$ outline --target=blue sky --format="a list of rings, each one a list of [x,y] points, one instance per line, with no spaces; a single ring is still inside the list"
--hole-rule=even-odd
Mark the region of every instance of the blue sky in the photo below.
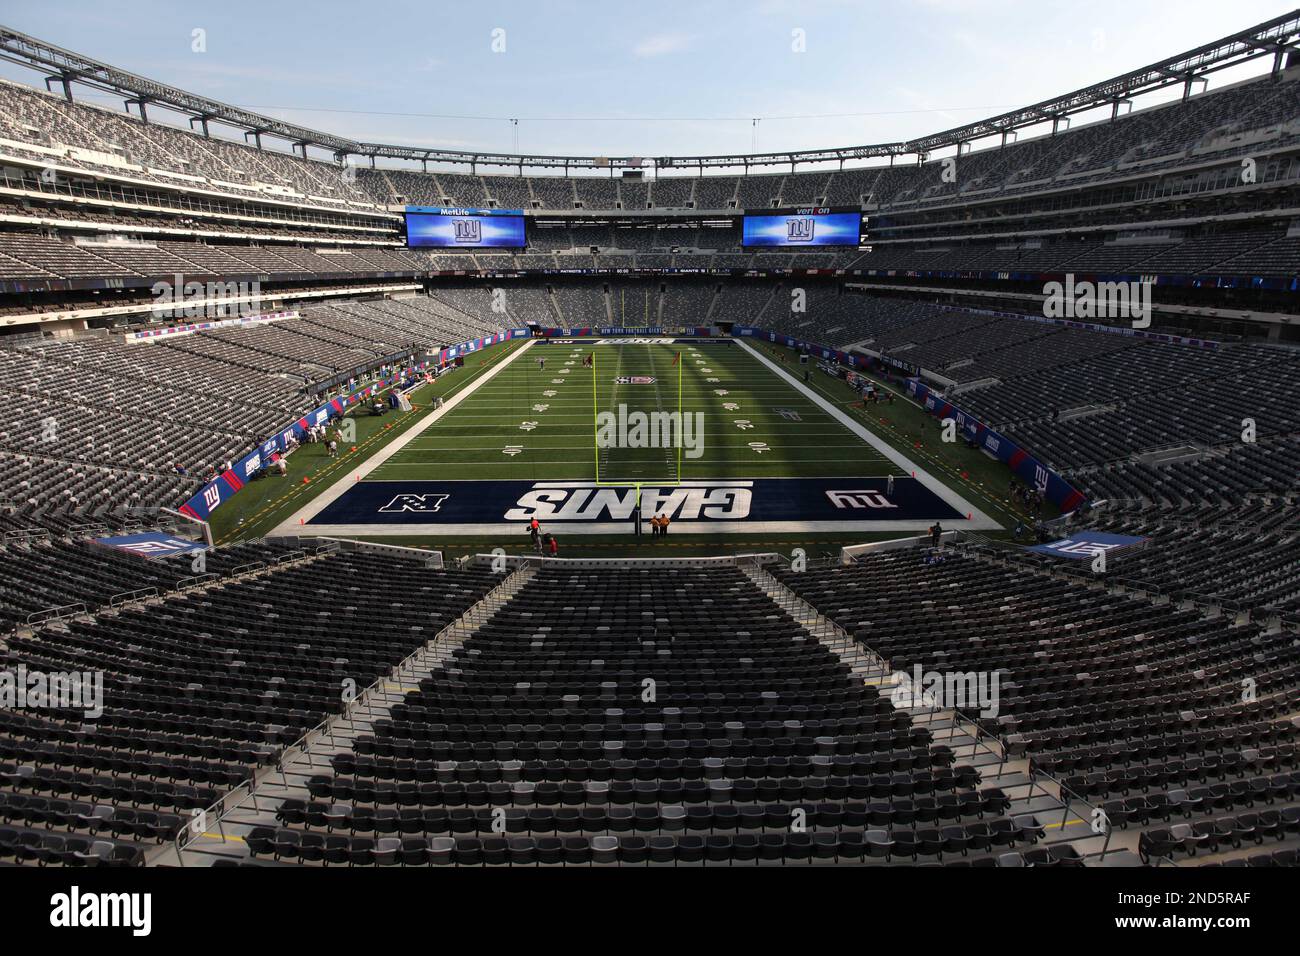
[[[660,0],[640,5],[559,0],[448,2],[276,2],[153,0],[5,0],[0,23],[144,75],[293,121],[364,140],[450,148],[586,155],[684,155],[810,148],[890,141],[944,129],[1085,85],[1287,12],[1288,4],[1255,0],[1154,2],[1146,0],[872,0]],[[39,76],[1,63],[0,76],[35,84]],[[195,29],[205,30],[206,52],[191,50]],[[492,52],[493,30],[504,30],[504,52]],[[805,52],[794,52],[795,29],[803,31]]]

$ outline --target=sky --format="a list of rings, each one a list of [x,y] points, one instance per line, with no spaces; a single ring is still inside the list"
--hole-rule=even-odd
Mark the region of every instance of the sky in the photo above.
[[[245,2],[202,3],[172,0],[3,0],[0,23],[113,65],[235,105],[359,140],[437,148],[591,156],[666,156],[808,149],[895,141],[960,125],[1079,88],[1284,14],[1289,5],[1259,0],[1074,0],[656,0],[643,4],[549,0]],[[40,86],[40,75],[0,62],[0,76]],[[121,101],[87,91],[84,99],[121,109]],[[1217,87],[1244,75],[1226,72],[1210,80]]]

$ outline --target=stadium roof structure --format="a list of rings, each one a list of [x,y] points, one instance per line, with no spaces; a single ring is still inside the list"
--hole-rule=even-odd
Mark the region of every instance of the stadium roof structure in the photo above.
[[[1185,99],[1209,74],[1272,54],[1274,76],[1283,68],[1286,54],[1300,42],[1300,12],[1299,8],[1284,15],[1125,74],[1062,95],[963,126],[907,141],[800,151],[659,157],[591,157],[463,151],[361,142],[276,119],[151,80],[0,25],[0,58],[46,74],[46,85],[59,81],[69,101],[74,83],[121,95],[128,110],[134,105],[147,123],[149,103],[187,116],[208,135],[210,121],[241,130],[260,147],[264,134],[285,140],[305,157],[309,146],[332,151],[337,161],[345,162],[348,157],[383,158],[455,165],[528,168],[634,170],[640,169],[719,168],[754,167],[829,163],[860,159],[911,156],[922,162],[936,150],[955,147],[960,151],[977,141],[1000,135],[1004,142],[1018,130],[1051,121],[1054,131],[1073,114],[1110,106],[1113,117],[1135,97],[1182,83]]]

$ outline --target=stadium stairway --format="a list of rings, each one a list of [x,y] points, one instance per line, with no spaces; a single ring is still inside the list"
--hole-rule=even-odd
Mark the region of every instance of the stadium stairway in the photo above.
[[[981,728],[951,711],[917,719],[940,737],[945,727],[978,739],[992,756],[981,763],[972,750],[955,750],[1011,794],[1032,799],[1044,794],[1063,809],[1056,828],[1076,830],[1074,845],[1086,865],[1293,866],[1300,848],[1300,778],[1295,740],[1300,728],[1300,695],[1291,684],[1266,686],[1255,700],[1191,707],[1164,719],[1153,710],[1129,723],[1113,719],[1108,733],[1100,729],[1094,741],[1049,747],[1032,744],[1035,732],[1071,736],[1079,728],[1063,721],[1026,734],[994,732],[996,721]],[[1234,640],[1250,639],[1249,660],[1264,669],[1269,643],[1284,647],[1286,630],[1278,621],[1255,626],[1246,615],[1223,614],[1220,609],[1171,600],[1167,593],[1127,588],[1069,568],[1030,565],[1017,556],[974,540],[958,547],[954,560],[1012,572],[1019,580],[998,582],[987,594],[1004,595],[1008,586],[1030,593],[1045,582],[1057,582],[1069,590],[1066,607],[1083,607],[1109,596],[1125,600],[1108,620],[1116,626],[1124,613],[1151,613],[1151,633],[1167,618],[1183,627],[1190,643],[1163,669],[1168,672],[1196,651],[1196,633],[1213,634],[1212,654],[1231,654]],[[856,635],[868,647],[875,632],[884,646],[903,654],[898,635],[917,598],[930,607],[923,629],[909,628],[913,637],[944,638],[954,622],[948,602],[922,584],[909,600],[896,590],[883,555],[875,561],[806,576],[780,571],[778,584],[812,597],[827,614],[872,626]],[[1048,620],[1047,603],[1034,608],[1042,634],[1064,634],[1060,619]],[[999,656],[1019,638],[1018,631],[975,653]],[[969,584],[960,597],[963,607],[976,600],[979,589]],[[863,611],[874,601],[889,601],[884,615]],[[848,575],[826,590],[826,575]],[[1122,646],[1132,650],[1144,635]],[[1227,678],[1236,694],[1235,671]],[[983,770],[996,760],[997,771]]]
[[[394,668],[387,677],[359,691],[339,715],[333,715],[286,752],[279,763],[258,775],[252,788],[214,820],[203,820],[204,827],[154,851],[149,862],[167,865],[204,866],[247,858],[248,835],[259,827],[275,826],[275,809],[288,801],[310,798],[306,782],[323,772],[328,773],[335,756],[351,753],[355,740],[373,732],[377,722],[388,719],[394,706],[403,700],[414,685],[452,664],[454,653],[505,605],[537,572],[526,563],[509,571],[502,582]]]
[[[979,770],[981,783],[994,784],[1012,799],[1011,815],[1030,813],[1045,823],[1044,847],[1056,843],[1073,850],[1088,864],[1090,855],[1102,852],[1105,841],[1086,835],[1088,821],[1070,808],[1057,789],[1050,788],[1031,774],[1028,759],[1010,757],[999,741],[951,708],[904,707],[915,725],[929,730],[935,743],[950,748],[956,759]],[[899,686],[899,676],[888,663],[762,567],[746,568],[746,572],[755,585],[829,650],[841,658],[866,685],[878,687],[883,694],[892,695]],[[1110,853],[1107,865],[1136,864],[1136,856],[1130,859],[1120,854]]]

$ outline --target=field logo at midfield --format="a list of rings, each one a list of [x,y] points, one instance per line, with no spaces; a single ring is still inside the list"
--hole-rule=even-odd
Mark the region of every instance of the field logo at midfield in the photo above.
[[[563,487],[536,487],[526,492],[504,516],[507,521],[527,521],[534,517],[542,521],[576,521],[583,522],[632,520],[636,509],[637,491],[633,488],[602,487],[592,483],[577,482]],[[752,499],[752,483],[743,480],[732,482],[702,482],[689,486],[663,488],[643,486],[641,490],[642,514],[668,515],[673,520],[742,520],[749,517]]]
[[[598,448],[634,449],[649,448],[681,448],[688,459],[699,459],[703,454],[703,413],[657,412],[649,413],[639,410],[628,411],[626,404],[620,403],[617,412],[601,411],[596,418],[596,444]]]
[[[798,411],[791,408],[779,407],[774,410],[785,419],[790,421],[799,422],[803,421]]]
[[[652,384],[657,380],[653,377],[649,376],[619,376],[613,380],[616,384],[627,385],[647,385]]]
[[[442,504],[451,496],[448,494],[398,494],[388,504],[378,509],[382,513],[400,513],[404,512],[425,513],[439,512]]]

